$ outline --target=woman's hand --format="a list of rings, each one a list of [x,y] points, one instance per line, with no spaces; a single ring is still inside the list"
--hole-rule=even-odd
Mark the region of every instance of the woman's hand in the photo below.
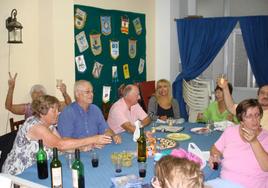
[[[17,74],[16,72],[13,78],[10,72],[9,73],[9,77],[8,84],[9,88],[14,88],[15,86],[16,79],[17,75]]]
[[[258,135],[257,131],[252,130],[248,129],[243,126],[241,128],[241,135],[244,140],[250,143],[257,140],[257,135]],[[241,121],[241,125],[243,124]]]
[[[159,119],[165,121],[167,120],[167,116],[159,116]]]
[[[218,166],[220,162],[220,158],[217,154],[213,154],[211,155],[210,156],[209,161],[209,165],[211,169],[216,170],[218,169]]]
[[[202,120],[204,117],[203,113],[198,113],[197,118],[197,120]]]
[[[217,84],[220,88],[224,89],[228,87],[228,80],[223,78],[217,78]]]

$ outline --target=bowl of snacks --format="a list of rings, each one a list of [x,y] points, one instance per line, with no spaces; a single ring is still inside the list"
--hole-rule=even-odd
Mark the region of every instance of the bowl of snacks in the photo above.
[[[128,152],[124,151],[122,152],[113,152],[111,155],[111,159],[113,164],[115,164],[117,159],[120,158],[122,162],[122,166],[124,167],[128,167],[132,166],[132,160],[134,156],[132,152]]]

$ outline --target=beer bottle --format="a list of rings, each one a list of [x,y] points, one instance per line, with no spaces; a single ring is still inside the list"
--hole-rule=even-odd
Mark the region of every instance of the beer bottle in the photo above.
[[[144,129],[142,126],[140,129],[140,136],[137,141],[138,145],[138,162],[146,162],[146,138],[144,133]]]
[[[82,161],[80,159],[80,153],[79,149],[75,149],[75,159],[72,165],[72,174],[73,184],[73,188],[83,188],[85,187],[84,176],[84,167]]]
[[[48,176],[48,170],[47,159],[47,155],[43,148],[43,142],[40,138],[40,140],[38,140],[39,145],[39,149],[37,153],[36,154],[37,165],[38,177],[40,179],[46,179]]]
[[[60,160],[58,158],[58,153],[57,148],[53,148],[53,156],[52,160],[50,164],[51,181],[51,187],[54,188],[62,188],[62,166]]]

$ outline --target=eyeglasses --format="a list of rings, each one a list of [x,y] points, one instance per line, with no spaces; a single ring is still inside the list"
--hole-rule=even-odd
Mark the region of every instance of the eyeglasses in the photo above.
[[[259,113],[257,113],[255,114],[245,115],[244,118],[247,119],[252,119],[250,120],[254,119],[258,119],[259,120],[261,116]]]
[[[93,94],[93,90],[78,90],[80,91],[87,95],[89,94]]]

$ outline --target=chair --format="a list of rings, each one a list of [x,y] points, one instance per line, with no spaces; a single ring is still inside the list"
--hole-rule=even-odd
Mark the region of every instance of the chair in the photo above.
[[[188,81],[183,80],[183,96],[184,100],[187,105],[187,109],[189,114],[189,122],[196,122],[197,115],[198,113],[203,111],[204,109],[208,107],[210,100],[208,85],[207,84],[199,85],[201,84],[197,85],[192,80],[187,82]]]
[[[108,118],[109,112],[112,105],[112,103],[102,103],[102,112],[105,120],[109,119]]]
[[[138,84],[139,86],[141,99],[144,105],[145,110],[147,113],[148,109],[148,106],[149,100],[153,93],[155,93],[155,81],[143,81],[145,82],[141,82]]]
[[[2,166],[4,162],[5,161],[8,154],[11,150],[13,146],[13,144],[17,134],[17,131],[13,131],[4,135],[0,136],[0,149],[1,153],[0,160],[0,171],[1,173]]]
[[[24,120],[16,121],[15,122],[13,118],[10,118],[10,130],[12,131],[16,131],[20,128],[18,127],[26,121]]]

